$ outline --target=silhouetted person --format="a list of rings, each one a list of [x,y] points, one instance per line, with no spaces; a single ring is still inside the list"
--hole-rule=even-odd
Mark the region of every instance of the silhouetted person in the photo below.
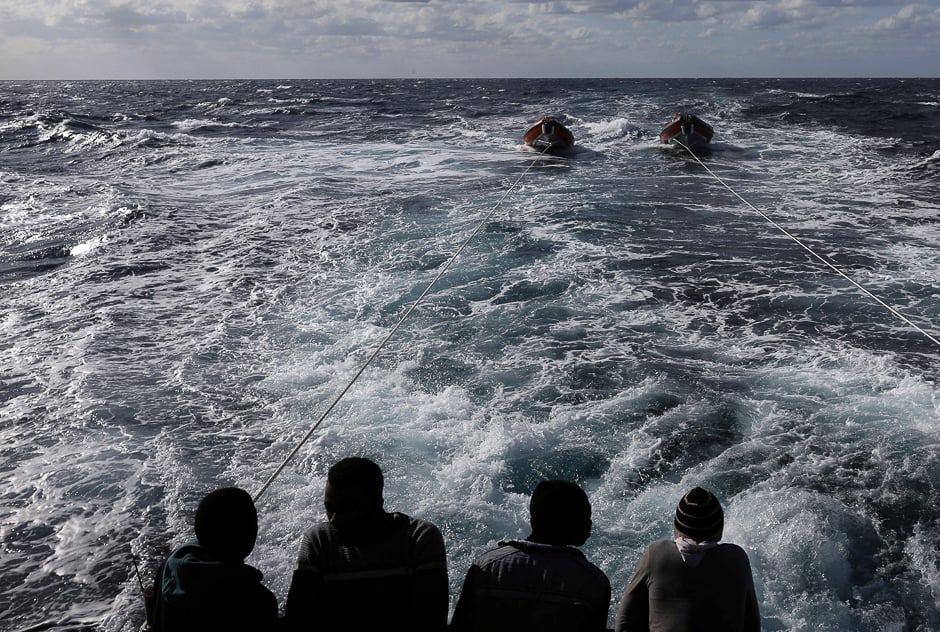
[[[209,493],[198,505],[193,528],[199,544],[186,544],[176,549],[161,566],[156,576],[149,625],[156,632],[204,632],[214,630],[249,632],[261,632],[273,629],[277,624],[278,608],[275,596],[261,582],[263,573],[243,562],[254,548],[258,529],[257,512],[250,495],[240,488],[222,488]]]
[[[286,616],[291,629],[321,632],[369,630],[393,630],[435,632],[445,629],[448,606],[448,584],[444,540],[434,524],[399,513],[388,513],[384,509],[382,472],[376,464],[366,458],[347,458],[338,462],[329,471],[323,499],[328,520],[309,529],[304,533],[286,604]]]
[[[760,630],[760,618],[749,559],[743,549],[733,544],[719,544],[723,531],[723,510],[715,495],[696,486],[679,501],[674,520],[675,539],[658,541],[648,547],[631,582],[624,595],[619,608],[616,628],[617,632],[686,632],[691,630],[705,632],[756,632]]]
[[[520,632],[528,630],[542,632],[604,632],[606,628],[611,592],[609,580],[603,572],[589,561],[577,547],[584,544],[591,532],[591,505],[585,492],[575,483],[554,480],[539,483],[530,500],[531,533],[525,541],[506,541],[477,558],[468,571],[451,623],[451,628],[460,631]]]

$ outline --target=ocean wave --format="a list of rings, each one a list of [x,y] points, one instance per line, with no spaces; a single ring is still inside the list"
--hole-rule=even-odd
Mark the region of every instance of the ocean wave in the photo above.
[[[172,121],[171,125],[188,133],[199,132],[221,132],[226,130],[243,129],[249,127],[241,123],[235,122],[224,122],[212,119],[197,119],[190,118],[182,120]]]
[[[252,559],[281,601],[287,592],[299,534],[311,522],[329,463],[350,453],[374,455],[386,471],[386,504],[445,525],[453,597],[472,558],[496,539],[526,536],[526,505],[532,485],[543,476],[577,479],[591,496],[595,527],[584,552],[608,573],[618,598],[649,540],[669,536],[676,499],[691,485],[713,487],[726,506],[728,538],[745,546],[753,562],[765,628],[934,629],[940,622],[932,564],[940,520],[936,461],[938,353],[925,338],[855,289],[744,204],[691,157],[661,152],[655,134],[678,103],[694,104],[717,123],[715,149],[701,161],[756,207],[927,329],[940,320],[937,291],[938,238],[936,168],[940,158],[929,134],[915,139],[904,114],[919,112],[936,82],[867,82],[868,98],[841,81],[738,80],[402,81],[148,82],[25,82],[4,95],[12,116],[0,119],[0,266],[6,301],[0,320],[7,377],[0,379],[4,457],[0,572],[10,579],[0,593],[14,626],[90,621],[109,632],[136,630],[144,614],[126,551],[135,550],[146,582],[170,547],[191,536],[191,510],[208,488],[226,484],[258,489],[301,437],[433,280],[433,287],[260,501],[261,530]],[[521,146],[521,132],[542,111],[570,115],[582,149],[569,158],[542,161]],[[898,110],[868,132],[872,104]]]

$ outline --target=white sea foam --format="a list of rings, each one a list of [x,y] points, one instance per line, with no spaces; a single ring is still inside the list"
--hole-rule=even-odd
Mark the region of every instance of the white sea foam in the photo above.
[[[188,132],[201,128],[206,127],[237,128],[240,124],[233,122],[223,122],[210,119],[204,119],[188,118],[179,121],[175,121],[171,124],[175,127]]]
[[[69,253],[73,256],[83,256],[92,252],[102,245],[107,240],[106,236],[98,236],[94,238],[71,247]]]
[[[589,134],[598,139],[618,138],[630,135],[638,131],[639,127],[627,119],[621,118],[611,120],[585,124],[585,126]]]
[[[752,559],[766,629],[903,629],[904,621],[937,622],[936,567],[936,351],[817,265],[685,157],[659,151],[655,135],[677,96],[671,89],[614,94],[610,99],[578,93],[535,103],[511,86],[487,107],[501,108],[503,97],[521,100],[515,107],[455,120],[454,108],[484,106],[450,92],[425,106],[446,125],[408,129],[410,88],[395,84],[377,95],[394,110],[401,137],[371,144],[357,140],[376,95],[321,86],[316,121],[282,120],[286,133],[260,125],[243,137],[227,136],[213,115],[267,117],[270,105],[249,83],[237,98],[189,94],[203,103],[118,133],[122,145],[44,145],[40,164],[68,160],[68,169],[5,167],[0,215],[5,262],[15,264],[0,327],[9,344],[2,351],[4,486],[0,525],[12,604],[42,603],[23,623],[68,618],[129,632],[140,624],[141,607],[126,548],[137,552],[146,580],[170,547],[191,539],[192,512],[204,492],[227,483],[258,490],[462,243],[479,226],[482,230],[258,502],[263,526],[252,559],[283,604],[301,531],[322,516],[323,475],[334,460],[358,452],[377,458],[387,473],[387,507],[429,518],[442,527],[448,547],[453,602],[470,560],[500,539],[527,535],[527,494],[540,477],[572,478],[586,486],[594,506],[594,533],[584,550],[612,579],[614,607],[648,541],[670,535],[676,500],[692,485],[714,488],[727,508],[726,539],[743,545]],[[748,100],[705,87],[692,101],[711,109],[723,147],[702,159],[749,199],[928,322],[936,314],[933,186],[856,134],[795,124],[780,129],[747,115]],[[518,145],[526,110],[568,112],[585,145],[573,158],[538,162]],[[186,133],[204,125],[220,130],[210,138]]]

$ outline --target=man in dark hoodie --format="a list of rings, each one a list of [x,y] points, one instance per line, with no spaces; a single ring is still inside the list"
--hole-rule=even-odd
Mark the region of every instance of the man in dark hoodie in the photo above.
[[[251,496],[240,488],[222,488],[209,493],[201,502],[196,511],[194,529],[198,544],[186,544],[173,551],[158,571],[155,581],[155,592],[150,615],[150,628],[156,632],[189,632],[218,630],[245,632],[263,632],[274,629],[278,621],[278,608],[275,596],[261,582],[263,573],[243,562],[254,548],[258,529],[257,514]]]
[[[603,572],[589,561],[577,547],[583,545],[592,529],[590,501],[584,491],[576,483],[554,480],[539,482],[530,499],[531,533],[525,541],[505,541],[476,559],[467,574],[451,623],[451,629],[463,632],[518,632],[528,630],[543,632],[602,632],[606,631],[611,592],[609,580]]]
[[[723,511],[718,499],[706,490],[696,486],[679,501],[674,520],[674,539],[655,542],[647,548],[636,572],[624,595],[619,608],[616,627],[616,632],[685,632],[692,630],[707,632],[760,632],[760,618],[750,565],[746,552],[737,545],[719,542],[723,534]]]

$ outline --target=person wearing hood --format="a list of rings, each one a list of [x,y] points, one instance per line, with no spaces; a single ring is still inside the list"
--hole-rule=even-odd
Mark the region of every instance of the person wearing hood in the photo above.
[[[530,498],[530,517],[531,533],[525,541],[512,540],[498,543],[498,547],[483,554],[474,561],[467,574],[449,629],[461,632],[516,632],[529,630],[543,632],[606,632],[612,587],[605,573],[589,561],[579,549],[590,536],[592,526],[590,501],[581,487],[569,481],[554,480],[539,482]]]
[[[242,632],[262,632],[274,629],[278,623],[278,608],[276,596],[262,584],[262,573],[243,562],[254,548],[258,529],[257,511],[250,495],[242,489],[231,487],[212,491],[200,502],[195,515],[194,527],[197,543],[185,544],[174,550],[158,570],[148,619],[149,629],[155,632],[189,632],[215,630]]]
[[[707,490],[696,487],[683,496],[677,507],[674,520],[674,539],[655,542],[647,548],[619,606],[615,632],[685,632],[689,630],[708,632],[760,632],[760,618],[751,569],[747,554],[740,546],[720,542],[724,524],[723,510],[717,498]]]

